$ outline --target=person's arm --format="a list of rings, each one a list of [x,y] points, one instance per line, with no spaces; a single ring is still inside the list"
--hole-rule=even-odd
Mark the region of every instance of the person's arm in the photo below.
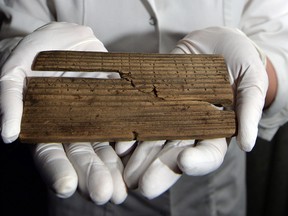
[[[276,72],[274,67],[269,59],[270,58],[266,58],[266,71],[268,76],[269,84],[265,100],[265,104],[264,107],[265,109],[269,108],[271,104],[272,104],[275,99],[277,93],[278,83]]]
[[[288,116],[288,45],[287,41],[288,33],[288,1],[284,0],[277,0],[273,1],[267,0],[251,0],[253,1],[248,1],[243,12],[239,27],[265,54],[269,59],[267,62],[267,70],[269,78],[269,87],[265,104],[265,108],[260,121],[259,126],[258,136],[264,139],[271,140],[280,126],[287,122]]]

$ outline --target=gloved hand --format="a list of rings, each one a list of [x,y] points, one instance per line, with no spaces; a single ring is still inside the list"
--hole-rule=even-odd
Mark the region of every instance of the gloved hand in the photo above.
[[[234,94],[234,108],[236,112],[238,123],[238,133],[236,137],[240,148],[245,151],[251,151],[254,146],[257,137],[258,129],[258,124],[260,120],[268,87],[268,78],[265,66],[266,64],[266,56],[257,45],[253,42],[242,32],[240,30],[226,27],[213,27],[193,32],[180,41],[177,46],[172,52],[177,53],[212,54],[219,54],[223,56],[226,62],[228,69],[230,81]]]
[[[59,197],[69,197],[75,192],[78,183],[80,192],[89,197],[97,204],[103,204],[110,200],[115,203],[120,203],[124,201],[127,195],[126,188],[122,176],[123,166],[121,161],[111,146],[107,143],[78,143],[68,144],[51,143],[33,145],[35,162],[48,185],[52,188]],[[73,50],[106,51],[105,47],[94,35],[90,28],[74,24],[64,23],[51,23],[37,30],[23,39],[17,46],[5,63],[2,69],[1,80],[1,91],[2,137],[5,143],[9,143],[14,141],[19,136],[23,102],[23,94],[25,94],[25,83],[27,77],[38,76],[75,76],[101,78],[116,78],[114,73],[80,73],[76,74],[72,72],[39,72],[31,71],[31,65],[37,53],[44,50]]]
[[[229,73],[230,82],[233,89],[235,98],[234,105],[238,121],[238,133],[236,138],[240,148],[245,151],[249,151],[253,148],[257,136],[258,126],[264,104],[266,93],[268,86],[268,79],[265,67],[265,62],[266,58],[257,46],[245,35],[240,30],[223,27],[215,27],[193,32],[180,41],[177,46],[171,53],[180,54],[220,54],[225,58]],[[206,140],[196,141],[192,140],[180,141],[173,141],[145,142],[138,145],[129,160],[124,170],[124,179],[128,187],[134,188],[138,186],[140,192],[150,199],[156,197],[171,187],[180,177],[182,173],[194,176],[207,174],[218,168],[222,163],[227,150],[227,143],[225,138]],[[117,150],[121,152],[121,142]]]

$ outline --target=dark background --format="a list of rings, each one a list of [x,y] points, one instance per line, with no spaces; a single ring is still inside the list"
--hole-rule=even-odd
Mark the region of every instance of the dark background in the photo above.
[[[17,141],[11,144],[3,144],[2,140],[0,140],[1,163],[0,176],[1,182],[0,201],[1,199],[0,215],[5,216],[43,216],[47,214],[47,190],[42,180],[37,171],[30,153],[29,146],[26,144],[22,144]]]
[[[278,130],[278,131],[271,142],[269,142],[258,138],[256,145],[250,153],[247,153],[247,174],[248,212],[248,216],[288,216],[288,122]]]

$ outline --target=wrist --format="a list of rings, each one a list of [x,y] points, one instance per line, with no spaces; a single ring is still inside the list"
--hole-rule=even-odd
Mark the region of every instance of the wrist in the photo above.
[[[277,77],[276,72],[274,67],[269,59],[270,58],[267,58],[266,71],[268,76],[269,84],[268,89],[266,95],[264,109],[268,108],[272,104],[276,97],[278,85]]]

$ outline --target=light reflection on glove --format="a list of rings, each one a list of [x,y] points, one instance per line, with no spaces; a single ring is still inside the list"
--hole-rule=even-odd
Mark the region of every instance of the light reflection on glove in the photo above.
[[[230,82],[234,92],[234,104],[238,122],[238,133],[236,138],[240,148],[245,151],[250,151],[254,146],[257,135],[259,121],[261,117],[268,85],[268,80],[265,68],[265,62],[266,58],[257,46],[239,30],[223,27],[214,27],[192,32],[180,41],[172,53],[177,54],[220,54],[225,58],[229,73]],[[186,174],[194,176],[207,174],[217,169],[223,162],[227,149],[227,143],[225,138],[205,140],[195,142],[194,140],[178,141],[171,141],[143,142],[138,145],[132,154],[124,170],[124,178],[128,187],[133,188],[137,187],[144,196],[151,199],[158,196],[170,188],[181,176],[182,172]],[[119,152],[122,145],[120,143],[118,149]]]
[[[34,154],[35,162],[44,179],[56,194],[60,197],[69,197],[74,193],[78,185],[81,193],[90,198],[97,204],[104,204],[110,200],[115,203],[120,203],[124,201],[127,195],[126,188],[122,176],[123,166],[121,161],[112,148],[108,143],[91,143],[55,144],[37,144],[33,150]],[[37,30],[24,38],[10,55],[2,69],[1,80],[1,91],[2,137],[5,143],[13,142],[19,135],[23,104],[23,95],[25,92],[25,83],[27,77],[38,76],[64,76],[68,77],[75,76],[99,78],[116,78],[114,73],[80,73],[76,74],[72,72],[39,72],[31,71],[31,64],[36,54],[41,51],[46,50],[75,50],[98,51],[106,51],[105,47],[94,35],[90,28],[74,24],[64,23],[51,23]]]

